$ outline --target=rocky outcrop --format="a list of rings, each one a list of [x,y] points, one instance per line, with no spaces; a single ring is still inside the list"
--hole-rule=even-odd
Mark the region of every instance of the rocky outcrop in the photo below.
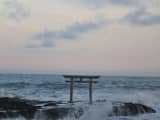
[[[84,109],[80,107],[78,108],[60,108],[56,109],[58,108],[54,109],[51,109],[47,111],[46,110],[47,116],[50,116],[48,117],[52,118],[52,120],[55,120],[55,118],[61,118],[61,119],[67,116],[73,117],[77,119],[79,119],[84,113]]]
[[[149,113],[155,113],[156,111],[150,107],[147,106],[142,104],[136,103],[119,103],[114,105],[113,106],[113,110],[111,114],[109,115],[112,116],[128,116],[132,115],[131,116],[140,114]]]
[[[38,119],[41,118],[42,113],[45,117],[45,119],[43,120],[55,120],[60,118],[64,118],[66,116],[73,116],[78,119],[84,114],[84,110],[83,108],[79,107],[78,108],[74,108],[67,104],[61,105],[61,102],[49,101],[43,101],[27,100],[16,98],[10,98],[4,97],[6,98],[0,98],[0,119],[5,118],[13,118],[21,116],[27,119],[28,120],[30,120],[35,117],[36,114]],[[117,104],[113,104],[113,107],[112,112],[108,115],[111,116],[123,116],[136,115],[146,113],[155,113],[156,111],[150,107],[147,106],[142,104],[134,103],[115,103]],[[39,114],[37,116],[37,113],[41,113]],[[85,109],[86,111],[87,109],[87,108]]]
[[[28,100],[16,98],[12,98],[4,97],[5,98],[0,98],[0,119],[5,118],[10,118],[23,117],[27,119],[28,120],[30,120],[36,116],[36,119],[40,120],[43,116],[44,117],[46,118],[43,120],[54,120],[58,119],[63,118],[68,115],[74,116],[75,118],[79,118],[83,113],[83,109],[79,108],[77,109],[70,107],[72,106],[63,105],[63,107],[61,106],[61,102],[51,101],[46,101]]]
[[[15,117],[20,116],[20,115],[25,117],[26,118],[33,118],[33,117],[35,113],[38,108],[39,107],[34,106],[30,104],[29,104],[23,100],[21,100],[17,98],[9,98],[5,97],[7,98],[0,98],[0,118]]]
[[[26,100],[17,98],[13,98],[3,97],[5,98],[0,98],[0,118],[12,118],[16,117],[21,116],[28,119],[34,118],[36,112],[45,107],[49,107],[49,106],[51,107],[52,105],[52,107],[57,105],[58,103],[59,102],[49,101],[40,101],[30,100]],[[58,112],[60,111],[56,111],[54,112]]]
[[[72,108],[53,108],[49,109],[44,111],[44,112],[47,118],[47,120],[49,119],[50,120],[56,120],[57,118],[61,119],[68,115],[70,113],[71,109]]]

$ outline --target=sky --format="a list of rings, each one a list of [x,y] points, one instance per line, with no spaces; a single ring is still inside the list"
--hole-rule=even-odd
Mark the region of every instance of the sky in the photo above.
[[[155,76],[160,75],[160,0],[0,0],[0,73],[49,73],[53,74],[57,73],[84,74],[94,74],[117,75],[151,75]]]

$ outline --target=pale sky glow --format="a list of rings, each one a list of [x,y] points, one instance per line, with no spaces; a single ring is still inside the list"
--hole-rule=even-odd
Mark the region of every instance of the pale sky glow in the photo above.
[[[0,0],[0,72],[5,73],[73,73],[78,74],[83,73],[88,74],[92,73],[110,75],[160,75],[160,53],[159,55],[160,47],[160,0]]]

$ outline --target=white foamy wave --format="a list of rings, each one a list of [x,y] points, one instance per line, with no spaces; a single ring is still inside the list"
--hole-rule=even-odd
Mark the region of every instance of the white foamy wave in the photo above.
[[[100,91],[99,90],[98,94],[94,94],[97,95],[93,98],[95,98],[95,100],[103,99],[101,100],[105,99],[106,101],[115,102],[130,102],[144,104],[152,107],[155,108],[159,109],[160,107],[160,93],[156,91],[133,91],[123,92],[119,91],[121,92],[107,93],[106,91],[105,95],[103,90],[102,92]]]
[[[85,113],[80,119],[81,120],[107,120],[105,119],[109,116],[107,115],[112,109],[112,105],[110,103],[106,103],[101,105],[98,104],[90,107],[88,111],[86,112]]]
[[[4,89],[0,89],[0,97],[18,97],[16,94],[9,92]]]
[[[160,116],[159,112],[151,114],[145,114],[134,116],[114,116],[110,117],[109,114],[111,113],[112,109],[112,103],[106,102],[102,104],[96,104],[92,106],[88,107],[90,108],[84,111],[86,112],[79,118],[75,118],[74,116],[70,116],[66,117],[63,119],[58,119],[61,120],[160,120]]]

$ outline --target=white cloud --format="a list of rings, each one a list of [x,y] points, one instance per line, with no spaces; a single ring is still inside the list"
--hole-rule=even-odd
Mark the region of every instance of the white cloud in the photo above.
[[[27,17],[28,15],[29,17],[29,8],[24,4],[18,0],[5,0],[1,2],[2,6],[1,4],[2,7],[1,12],[2,15],[9,18],[10,19],[18,20],[22,20],[22,19]]]

